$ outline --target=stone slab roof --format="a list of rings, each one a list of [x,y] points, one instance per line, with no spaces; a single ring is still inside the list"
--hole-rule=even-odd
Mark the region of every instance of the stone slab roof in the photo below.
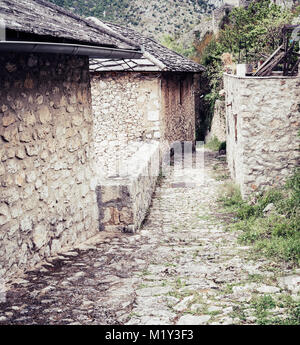
[[[203,66],[194,62],[187,58],[165,47],[154,40],[143,35],[134,30],[115,24],[107,22],[103,24],[115,32],[132,41],[141,46],[144,51],[144,60],[133,61],[129,60],[112,61],[95,59],[91,60],[90,67],[91,71],[107,71],[111,70],[118,71],[159,71],[182,72],[201,72],[205,70]],[[93,22],[99,23],[98,18]],[[91,22],[94,18],[90,18]]]
[[[127,39],[116,33],[109,32],[103,27],[99,27],[75,14],[53,4],[43,0],[0,0],[0,19],[4,23],[6,28],[15,32],[19,32],[43,36],[54,38],[61,42],[63,39],[82,44],[86,44],[106,47],[110,47],[124,49],[137,49],[138,47]]]

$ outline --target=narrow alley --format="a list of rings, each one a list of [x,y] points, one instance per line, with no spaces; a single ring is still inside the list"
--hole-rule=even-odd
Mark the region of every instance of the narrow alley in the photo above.
[[[40,269],[28,272],[10,287],[0,304],[0,324],[98,324],[157,325],[255,324],[257,320],[252,300],[268,294],[277,300],[282,294],[289,295],[298,293],[289,284],[289,279],[295,272],[287,265],[275,263],[263,258],[254,258],[251,254],[250,248],[237,243],[238,233],[226,231],[226,215],[221,213],[217,202],[220,186],[223,182],[215,178],[213,166],[221,163],[214,152],[201,148],[196,153],[200,158],[205,155],[204,164],[194,164],[190,159],[190,164],[182,170],[175,165],[173,170],[160,179],[148,216],[141,229],[137,234],[123,234],[99,235],[98,242],[82,245],[77,249],[62,254],[43,264]],[[285,318],[286,308],[274,308],[271,312],[276,316]],[[254,281],[253,277],[261,277]]]

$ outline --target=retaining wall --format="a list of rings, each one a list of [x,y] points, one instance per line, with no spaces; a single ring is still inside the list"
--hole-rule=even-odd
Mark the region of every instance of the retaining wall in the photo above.
[[[295,167],[299,165],[299,136],[298,136],[300,121],[300,77],[239,77],[225,74],[224,83],[226,94],[226,121],[227,143],[227,160],[232,177],[240,185],[243,198],[253,192],[263,190],[269,187],[283,184],[287,177],[291,175]]]
[[[100,212],[99,217],[102,230],[110,231],[135,232],[138,230],[144,219],[151,202],[153,192],[154,192],[160,168],[160,149],[159,142],[155,142],[149,143],[142,143],[137,151],[126,163],[121,172],[120,176],[100,181],[101,185],[97,187],[97,197],[99,210]]]

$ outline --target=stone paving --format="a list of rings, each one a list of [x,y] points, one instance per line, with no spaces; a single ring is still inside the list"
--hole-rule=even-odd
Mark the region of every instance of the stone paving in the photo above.
[[[257,324],[257,317],[252,303],[253,299],[268,296],[277,299],[284,295],[299,301],[300,280],[299,275],[300,271],[284,263],[278,263],[252,255],[249,247],[238,245],[237,240],[238,233],[226,231],[226,224],[231,218],[219,212],[217,202],[219,186],[223,183],[214,177],[214,166],[222,164],[215,154],[207,150],[200,149],[196,155],[200,157],[205,151],[205,165],[186,164],[184,171],[176,165],[160,182],[156,190],[148,216],[141,230],[136,234],[102,234],[73,250],[62,254],[44,263],[38,268],[15,280],[6,293],[5,299],[0,302],[0,324],[93,324],[162,325]],[[275,317],[285,318],[288,312],[285,308],[275,307],[268,312]]]

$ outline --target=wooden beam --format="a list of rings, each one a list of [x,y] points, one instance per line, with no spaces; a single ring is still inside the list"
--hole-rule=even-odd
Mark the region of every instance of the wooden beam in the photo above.
[[[297,61],[293,67],[291,71],[291,75],[293,75],[300,63],[300,56]]]
[[[283,49],[283,45],[282,45],[276,49],[273,53],[273,54],[269,56],[269,57],[260,67],[256,72],[254,75],[255,76],[256,76],[260,75],[260,71],[263,70],[270,61]]]

